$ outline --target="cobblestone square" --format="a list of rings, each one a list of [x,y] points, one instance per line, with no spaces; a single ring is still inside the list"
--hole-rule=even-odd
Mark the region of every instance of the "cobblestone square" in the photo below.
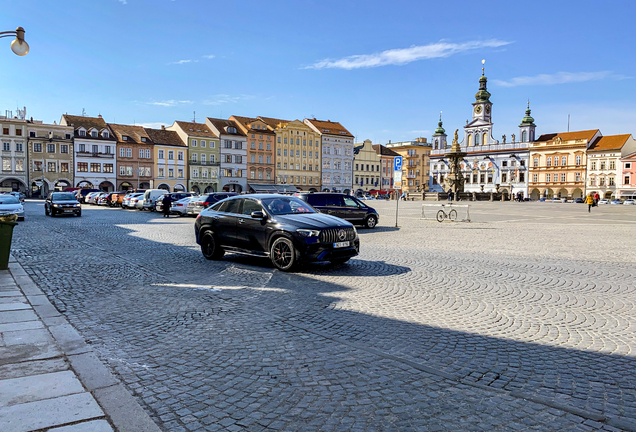
[[[13,254],[61,313],[66,316],[164,431],[349,431],[636,430],[636,206],[599,205],[589,213],[583,204],[486,202],[470,203],[471,224],[420,220],[422,202],[399,202],[399,228],[395,228],[395,202],[369,201],[380,212],[380,225],[374,230],[359,229],[362,253],[344,266],[314,264],[290,274],[274,270],[267,260],[230,255],[217,262],[204,260],[194,240],[193,218],[166,219],[155,213],[83,206],[83,217],[45,218],[42,201],[26,202],[27,219],[14,232]]]

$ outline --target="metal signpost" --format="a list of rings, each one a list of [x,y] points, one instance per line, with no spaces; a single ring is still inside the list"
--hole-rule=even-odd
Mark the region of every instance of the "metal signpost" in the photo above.
[[[398,214],[399,202],[401,195],[402,170],[402,156],[398,156],[394,158],[394,172],[393,176],[394,182],[394,188],[400,192],[396,192],[396,212],[395,227],[398,228]]]

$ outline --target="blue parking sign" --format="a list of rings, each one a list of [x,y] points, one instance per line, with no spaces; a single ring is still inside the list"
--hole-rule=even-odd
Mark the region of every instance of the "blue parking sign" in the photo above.
[[[398,156],[394,158],[394,171],[401,171],[402,169],[402,156]]]

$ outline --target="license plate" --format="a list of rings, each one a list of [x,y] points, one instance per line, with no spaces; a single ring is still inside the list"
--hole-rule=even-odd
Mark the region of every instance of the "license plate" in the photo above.
[[[69,213],[73,212],[75,210],[71,209],[65,209],[64,212]]]
[[[347,241],[343,242],[338,242],[334,243],[334,248],[340,248],[347,247],[349,246],[349,242]]]

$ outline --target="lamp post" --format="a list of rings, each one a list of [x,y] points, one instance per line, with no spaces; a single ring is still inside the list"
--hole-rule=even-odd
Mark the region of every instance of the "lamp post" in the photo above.
[[[29,53],[29,46],[24,39],[25,29],[19,26],[15,31],[10,31],[0,32],[0,38],[9,37],[15,36],[15,40],[11,44],[11,49],[16,55],[23,56]]]

